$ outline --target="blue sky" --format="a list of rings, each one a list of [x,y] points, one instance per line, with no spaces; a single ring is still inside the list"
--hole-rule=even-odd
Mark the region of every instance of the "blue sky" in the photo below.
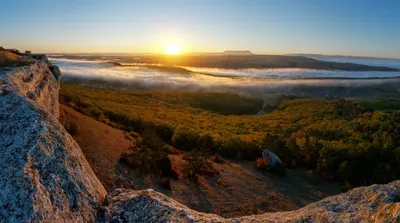
[[[145,1],[101,0],[37,0],[33,1],[17,0],[0,0],[0,46],[23,49],[30,49],[36,52],[105,52],[126,53],[145,52],[162,52],[166,44],[173,43],[180,44],[184,52],[213,52],[227,50],[250,50],[257,53],[283,54],[290,53],[312,53],[387,57],[400,58],[400,0],[338,0],[334,1],[312,0],[202,0],[195,1],[185,0],[149,0]]]

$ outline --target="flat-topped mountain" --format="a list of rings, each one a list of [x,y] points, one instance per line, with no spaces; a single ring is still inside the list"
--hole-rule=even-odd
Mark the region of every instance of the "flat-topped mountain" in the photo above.
[[[250,55],[254,55],[251,51],[247,50],[227,50],[225,51],[221,54],[226,55],[243,55],[241,56]]]
[[[143,64],[171,66],[202,67],[207,68],[236,69],[264,69],[287,68],[298,68],[302,69],[351,71],[399,71],[398,69],[382,66],[372,66],[353,63],[332,62],[319,60],[303,56],[271,55],[260,55],[254,54],[249,51],[226,51],[221,53],[200,53],[176,55],[174,56],[153,54],[151,55],[147,54],[141,55],[117,56],[107,55],[109,56],[95,55],[63,55],[62,58],[70,59],[103,60],[116,61],[120,63],[136,63]]]

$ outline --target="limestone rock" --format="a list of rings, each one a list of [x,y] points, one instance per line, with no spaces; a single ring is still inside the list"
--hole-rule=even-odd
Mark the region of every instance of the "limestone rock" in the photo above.
[[[310,204],[303,208],[293,211],[287,212],[269,213],[256,216],[245,217],[237,219],[240,222],[344,222],[342,223],[351,222],[400,222],[400,200],[399,196],[400,190],[400,179],[389,184],[381,185],[374,185],[356,188],[346,193],[326,198],[318,202]]]
[[[89,165],[78,145],[66,131],[57,121],[58,113],[58,98],[59,82],[50,70],[48,62],[38,61],[32,65],[0,71],[1,92],[0,99],[0,216],[0,222],[93,222],[97,211],[96,207],[101,204],[106,192]]]
[[[9,92],[17,93],[23,97],[22,99],[28,98],[36,102],[36,105],[38,105],[43,109],[54,116],[57,119],[59,115],[59,104],[58,100],[59,90],[59,82],[53,73],[49,68],[49,64],[44,62],[37,62],[31,65],[12,69],[0,75],[0,83],[1,81],[3,86],[2,88]]]
[[[284,222],[355,222],[399,222],[400,218],[400,180],[384,185],[375,185],[357,188],[346,193],[331,197],[329,197],[300,209],[288,212],[266,213],[267,214],[249,216],[237,218],[225,219],[217,215],[201,213],[190,209],[187,207],[160,193],[152,190],[137,191],[133,190],[118,189],[108,195],[105,201],[105,206],[99,214],[97,222],[139,222],[144,223],[179,222],[208,222],[245,223],[249,222],[253,223]]]
[[[138,190],[116,189],[105,198],[105,206],[98,216],[97,222],[136,222],[147,223],[170,222],[178,223],[195,222],[225,222],[225,219],[217,215],[201,213],[193,210],[160,193],[153,190],[152,189],[139,191]]]

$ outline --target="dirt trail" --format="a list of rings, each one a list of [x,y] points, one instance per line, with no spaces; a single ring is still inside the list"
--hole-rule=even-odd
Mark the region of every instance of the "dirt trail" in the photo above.
[[[262,108],[254,115],[263,115],[272,112],[278,104],[280,96],[275,93],[264,93],[263,98],[262,96],[263,101],[263,105]]]

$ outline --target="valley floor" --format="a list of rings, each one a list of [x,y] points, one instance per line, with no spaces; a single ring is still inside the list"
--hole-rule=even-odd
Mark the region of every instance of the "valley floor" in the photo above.
[[[141,174],[119,162],[121,155],[129,150],[132,140],[128,134],[118,129],[113,128],[80,113],[65,105],[60,105],[61,114],[60,121],[64,126],[75,126],[73,137],[77,141],[95,173],[109,192],[115,188],[120,187],[135,189],[143,189],[152,188],[198,211],[218,214],[224,217],[232,217],[280,211],[294,210],[321,199],[341,192],[338,184],[325,181],[302,168],[287,170],[287,177],[281,177],[257,170],[255,161],[228,161],[223,164],[213,163],[214,168],[219,170],[220,174],[216,176],[200,176],[197,184],[185,178],[178,180],[171,180],[171,190],[162,189],[159,182],[163,179],[159,176]],[[180,155],[169,155],[173,166],[179,170],[184,161]]]

